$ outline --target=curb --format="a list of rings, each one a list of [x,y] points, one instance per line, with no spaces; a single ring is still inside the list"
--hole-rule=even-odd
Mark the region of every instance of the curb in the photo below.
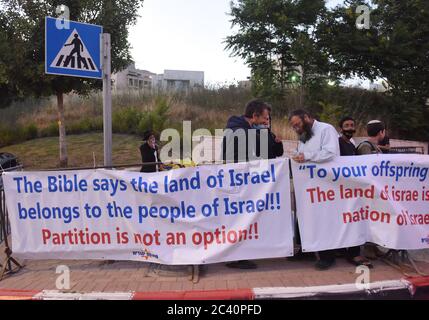
[[[35,295],[36,295],[40,292],[38,291],[24,290],[4,289],[0,289],[0,300],[33,300]]]
[[[254,294],[252,289],[228,290],[191,291],[179,291],[143,292],[64,292],[56,290],[50,290],[32,291],[20,290],[0,289],[0,300],[254,300]]]
[[[360,288],[353,284],[334,285],[307,287],[271,287],[231,290],[187,291],[136,292],[64,292],[53,290],[32,291],[27,290],[0,289],[0,300],[256,300],[279,299],[308,299],[320,297],[334,297],[364,295],[374,297],[378,295],[383,295],[394,292],[402,292],[412,298],[420,291],[429,290],[429,277],[415,277],[413,278],[406,278],[399,280],[374,282],[370,284],[369,288]],[[429,294],[423,294],[423,298],[429,298]]]
[[[190,291],[162,292],[157,292],[153,293],[149,292],[136,292],[133,296],[133,300],[254,300],[254,293],[252,289],[241,289],[237,290],[221,290],[199,291]]]
[[[359,287],[356,283],[350,284],[319,286],[299,287],[290,288],[292,287],[266,288],[255,288],[254,291],[257,299],[309,299],[319,297],[341,297],[366,296],[377,296],[375,295],[382,292],[385,294],[395,291],[406,290],[407,293],[411,293],[410,289],[410,283],[406,280],[395,280],[393,281],[384,281],[371,283],[366,286],[362,284]]]

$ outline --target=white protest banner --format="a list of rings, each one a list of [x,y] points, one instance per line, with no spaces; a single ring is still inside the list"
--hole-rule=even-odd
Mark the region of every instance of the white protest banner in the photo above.
[[[323,164],[308,163],[300,164],[292,161],[292,167],[297,206],[297,211],[303,249],[310,252],[361,245],[367,242],[372,242],[386,248],[395,249],[429,249],[429,157],[418,155],[367,155],[369,156],[338,157],[334,160]]]
[[[258,259],[291,256],[293,252],[293,236],[290,203],[290,188],[289,167],[286,159],[236,164],[206,166],[174,170],[150,174],[125,171],[96,170],[45,172],[16,172],[4,174],[5,191],[12,232],[12,250],[17,257],[32,259],[102,259],[145,261],[166,264],[201,264],[248,259]]]

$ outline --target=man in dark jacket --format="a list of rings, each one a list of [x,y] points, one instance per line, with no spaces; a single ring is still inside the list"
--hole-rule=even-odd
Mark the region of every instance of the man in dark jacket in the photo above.
[[[284,152],[284,147],[282,141],[278,138],[276,136],[272,131],[272,123],[271,114],[270,116],[268,130],[268,159],[275,159],[275,158],[283,156]]]
[[[228,163],[246,162],[258,159],[273,159],[277,157],[282,156],[284,151],[282,142],[273,134],[270,128],[271,117],[270,119],[271,108],[270,105],[263,101],[255,98],[246,105],[245,115],[239,116],[233,116],[228,120],[225,131],[223,141],[223,160]]]
[[[353,136],[356,132],[355,120],[351,117],[348,116],[341,119],[339,124],[341,135],[339,138],[340,152],[340,156],[356,156],[356,149],[355,145],[352,140]],[[360,254],[360,246],[356,246],[345,249],[346,255],[346,259],[351,263],[356,266],[366,266],[369,268],[373,267],[370,261]],[[332,251],[325,251],[325,256],[330,254],[327,252],[334,252]]]
[[[276,138],[274,134],[270,131],[270,117],[271,107],[263,101],[256,99],[249,102],[246,106],[245,114],[242,116],[233,116],[228,120],[223,140],[223,160],[228,163],[246,162],[260,158],[267,159],[271,159],[283,155],[283,146],[281,141]],[[253,269],[257,267],[255,263],[247,260],[229,262],[225,265],[230,268],[249,269]]]
[[[160,166],[156,163],[160,162],[158,148],[156,144],[156,140],[154,132],[149,130],[144,133],[143,137],[144,143],[140,147],[140,151],[142,159],[143,164],[140,172],[144,172],[149,173],[154,172],[158,172]]]

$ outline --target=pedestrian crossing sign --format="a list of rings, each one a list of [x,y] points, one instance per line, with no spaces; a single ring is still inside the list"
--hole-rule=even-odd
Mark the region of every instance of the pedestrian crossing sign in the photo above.
[[[70,21],[67,25],[62,23],[62,20],[50,17],[46,17],[45,24],[45,73],[50,74],[100,79],[102,78],[101,53],[101,37],[103,30],[101,26]]]

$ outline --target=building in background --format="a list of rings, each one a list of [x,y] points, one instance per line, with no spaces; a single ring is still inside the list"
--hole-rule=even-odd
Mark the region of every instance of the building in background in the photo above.
[[[164,70],[165,73],[154,76],[152,85],[154,89],[158,91],[169,92],[187,92],[204,87],[204,72],[202,71],[171,70]]]
[[[132,64],[125,69],[117,73],[112,75],[112,89],[117,92],[124,91],[142,91],[146,93],[159,92],[167,92],[171,93],[178,92],[187,92],[204,87],[204,71],[172,70],[164,70],[164,74],[158,74],[145,70],[136,69],[135,64]]]
[[[251,80],[245,80],[241,81],[238,81],[238,88],[248,90],[250,90],[252,86],[252,84]]]
[[[152,92],[153,77],[157,75],[149,71],[145,70],[136,69],[135,64],[132,64],[125,69],[119,72],[112,75],[112,89],[115,91],[125,91],[136,90],[146,92]]]

